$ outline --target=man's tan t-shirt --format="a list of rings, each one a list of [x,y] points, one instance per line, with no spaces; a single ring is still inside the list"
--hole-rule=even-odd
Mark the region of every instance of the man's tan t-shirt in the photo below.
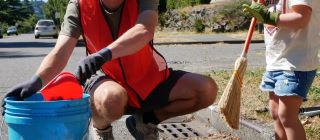
[[[80,38],[79,37],[82,33],[80,18],[79,13],[79,5],[78,0],[70,0],[68,5],[67,8],[66,13],[64,17],[64,21],[61,26],[61,29],[60,34],[76,38]],[[102,0],[99,0],[103,8],[105,17],[110,27],[110,29],[114,37],[116,37],[118,32],[118,28],[121,15],[120,16],[121,12],[123,5],[123,4],[117,10],[113,11],[108,11],[102,4]],[[159,0],[139,0],[139,13],[140,13],[146,10],[152,10],[157,11],[158,9]]]

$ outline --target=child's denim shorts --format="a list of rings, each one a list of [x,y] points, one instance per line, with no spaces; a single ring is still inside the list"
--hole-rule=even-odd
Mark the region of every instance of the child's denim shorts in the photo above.
[[[305,100],[307,99],[307,95],[308,91],[311,86],[314,79],[316,75],[316,70],[312,70],[314,71],[301,72],[303,71],[267,71],[265,72],[261,83],[260,88],[263,91],[269,92],[273,92],[278,96],[298,96]]]

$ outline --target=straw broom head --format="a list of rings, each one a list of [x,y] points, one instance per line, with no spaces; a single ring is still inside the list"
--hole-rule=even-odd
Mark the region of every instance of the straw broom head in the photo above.
[[[241,98],[241,91],[243,76],[246,70],[247,64],[247,58],[245,57],[240,57],[236,60],[235,65],[235,67],[234,72],[231,77],[222,95],[218,104],[220,110],[229,126],[234,129],[239,129],[240,112]]]

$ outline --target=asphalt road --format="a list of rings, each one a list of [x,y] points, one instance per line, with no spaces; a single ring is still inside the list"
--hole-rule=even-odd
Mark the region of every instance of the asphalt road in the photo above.
[[[34,39],[33,34],[20,34],[22,35],[6,37],[0,40],[0,95],[2,99],[5,92],[15,85],[29,79],[36,71],[42,60],[50,51],[55,46],[56,39],[46,38]],[[166,45],[156,46],[156,48],[166,59],[169,66],[175,69],[180,69],[200,73],[204,73],[213,71],[228,70],[232,70],[235,61],[241,54],[243,44],[208,44],[204,45],[198,44],[192,45]],[[265,66],[264,49],[263,44],[252,44],[248,56],[248,68],[252,69]],[[79,44],[75,49],[64,71],[74,72],[78,62],[85,56],[85,48]],[[124,139],[133,139],[127,134],[123,135],[119,135],[119,138]],[[124,132],[123,127],[117,127],[120,132]],[[197,35],[195,39],[200,38]]]
[[[0,62],[1,66],[0,73],[0,93],[5,92],[8,88],[28,79],[35,73],[42,60],[54,47],[56,39],[47,38],[35,39],[32,34],[22,34],[18,36],[5,37],[4,39],[0,39]],[[208,44],[204,45],[198,44],[192,45],[166,45],[156,46],[156,48],[166,59],[169,66],[178,69],[201,73],[214,71],[227,70],[232,70],[236,59],[240,56],[243,44]],[[248,68],[251,69],[262,67],[265,65],[264,50],[263,44],[251,44],[248,56]],[[85,48],[82,46],[77,46],[74,51],[64,71],[74,72],[78,62],[85,56]]]

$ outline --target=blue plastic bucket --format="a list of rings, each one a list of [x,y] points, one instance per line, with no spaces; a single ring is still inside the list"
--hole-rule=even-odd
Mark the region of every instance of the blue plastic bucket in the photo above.
[[[89,99],[89,94],[84,94],[83,98],[78,100],[70,100],[48,101],[43,101],[41,94],[36,94],[24,101],[17,101],[14,97],[10,97],[5,99],[6,103],[5,108],[6,108],[4,117],[5,121],[8,125],[8,136],[10,140],[16,140],[20,139],[29,140],[82,140],[88,138],[88,129],[90,116]]]

